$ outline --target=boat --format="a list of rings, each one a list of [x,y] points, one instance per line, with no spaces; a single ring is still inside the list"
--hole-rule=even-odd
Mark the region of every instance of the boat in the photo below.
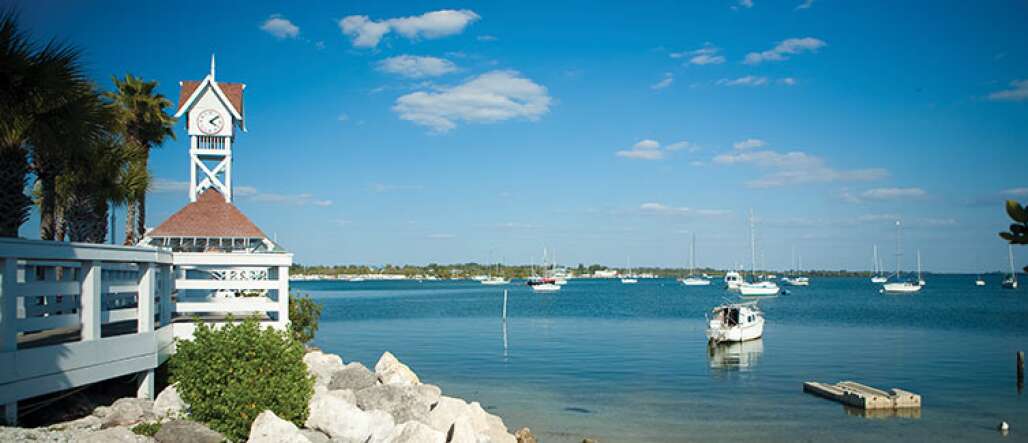
[[[548,293],[561,291],[560,290],[562,286],[557,283],[557,279],[552,277],[543,277],[536,276],[529,278],[526,283],[535,293]],[[542,267],[545,274],[547,252],[544,247],[543,254],[543,262]],[[533,274],[535,271],[533,263]]]
[[[678,280],[686,286],[707,286],[711,284],[710,280],[706,278],[696,276],[695,271],[695,233],[693,233],[690,251],[690,272],[688,276]]]
[[[896,221],[897,232],[896,236],[897,240],[896,245],[896,272],[894,275],[897,281],[885,283],[880,291],[884,293],[914,293],[920,291],[923,287],[920,282],[900,281],[902,275],[900,269],[901,256],[900,241],[900,234],[901,224],[899,220]]]
[[[918,283],[921,287],[926,285],[926,281],[924,280],[922,276],[921,265],[921,256],[919,248],[917,251],[917,267]]]
[[[481,280],[480,279],[480,283],[484,285],[505,285],[510,283],[510,280],[501,277],[495,276],[491,276],[485,279]]]
[[[782,278],[783,283],[790,286],[809,286],[811,280],[807,277],[799,275],[795,275],[793,276],[787,276]],[[796,260],[797,258],[795,254],[795,246],[793,249],[794,266],[796,270],[794,274],[799,274],[799,269],[802,269],[802,257],[798,257],[798,266]]]
[[[779,295],[780,289],[776,283],[770,280],[766,280],[756,281],[756,256],[755,223],[752,209],[751,208],[750,215],[751,258],[751,277],[755,282],[743,282],[739,284],[738,289],[741,295],[746,296],[760,296]]]
[[[623,277],[620,280],[622,284],[634,284],[638,283],[638,280],[632,272],[630,261],[630,257],[628,260],[628,273]]]
[[[874,272],[871,278],[871,282],[877,284],[886,283],[889,279],[884,275],[882,275],[882,267],[881,260],[878,254],[878,250],[877,245],[873,245],[873,264]]]
[[[1015,272],[1013,261],[1012,246],[1008,244],[1008,256],[1010,268],[1010,275],[1006,277],[1002,283],[1002,287],[1008,289],[1017,289],[1018,285],[1018,281],[1016,275],[1016,270]]]
[[[723,304],[712,309],[711,317],[707,318],[708,326],[706,333],[708,342],[715,345],[721,343],[741,342],[760,338],[763,334],[765,320],[755,301],[749,302]]]
[[[981,276],[982,275],[978,275],[976,280],[975,283],[976,286],[986,286],[986,282],[985,281]]]
[[[529,284],[532,290],[537,293],[544,293],[557,292],[561,290],[561,286],[554,283],[539,283],[537,284]]]
[[[738,290],[740,283],[741,285],[744,281],[740,273],[735,271],[728,271],[724,277],[724,281],[728,290]]]

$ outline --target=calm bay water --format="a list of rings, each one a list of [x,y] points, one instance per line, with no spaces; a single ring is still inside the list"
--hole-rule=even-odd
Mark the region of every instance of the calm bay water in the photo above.
[[[293,282],[294,289],[309,294],[325,306],[315,345],[371,367],[387,349],[414,369],[425,382],[439,385],[447,394],[477,401],[503,418],[511,430],[528,425],[542,441],[579,441],[588,436],[607,442],[682,441],[726,441],[747,438],[756,441],[1028,441],[1028,393],[1017,394],[1014,351],[1028,349],[1028,290],[1000,290],[998,276],[990,276],[984,289],[973,286],[974,276],[931,276],[925,289],[916,295],[883,295],[864,278],[815,278],[809,288],[792,288],[792,294],[760,301],[767,320],[764,339],[709,351],[704,336],[704,313],[725,299],[736,299],[720,285],[686,288],[669,279],[642,280],[636,285],[622,285],[618,280],[572,280],[557,294],[535,294],[523,285],[492,287],[473,282]],[[884,388],[900,387],[923,395],[924,407],[916,417],[872,417],[802,392],[803,380],[826,381],[853,380]],[[506,331],[500,320],[504,288],[510,291]],[[993,429],[1001,419],[1010,422],[1013,430],[1005,438]]]

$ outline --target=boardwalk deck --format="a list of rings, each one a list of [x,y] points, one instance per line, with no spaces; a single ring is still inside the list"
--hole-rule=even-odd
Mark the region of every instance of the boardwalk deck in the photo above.
[[[908,391],[895,388],[888,392],[852,381],[843,381],[835,384],[831,384],[809,381],[803,384],[804,391],[821,397],[840,402],[846,405],[866,410],[898,409],[921,408],[921,396]]]

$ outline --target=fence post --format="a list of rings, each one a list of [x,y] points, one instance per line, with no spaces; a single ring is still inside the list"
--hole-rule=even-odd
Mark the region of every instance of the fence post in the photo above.
[[[154,328],[154,300],[156,292],[155,277],[155,267],[153,263],[139,263],[140,273],[138,284],[137,301],[138,316],[137,323],[137,333],[153,332]],[[142,371],[136,397],[154,399],[154,369]]]
[[[278,266],[278,296],[277,301],[279,306],[278,315],[278,325],[281,330],[286,330],[289,322],[289,266]]]
[[[102,300],[102,266],[100,261],[82,262],[82,279],[80,289],[81,334],[80,339],[84,341],[100,339],[102,335],[102,325],[101,320]]]
[[[173,290],[174,278],[172,271],[172,265],[169,264],[161,266],[161,285],[159,311],[160,326],[164,326],[170,323],[171,319],[171,295]]]
[[[3,267],[0,273],[0,352],[13,352],[17,350],[17,296],[16,292],[17,286],[17,257],[3,257]],[[4,421],[9,426],[16,426],[18,410],[16,400],[4,405]]]

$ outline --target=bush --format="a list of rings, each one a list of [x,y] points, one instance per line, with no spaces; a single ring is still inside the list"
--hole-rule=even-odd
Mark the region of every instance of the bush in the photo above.
[[[130,429],[135,434],[149,437],[153,437],[159,431],[161,427],[161,423],[157,422],[144,422],[138,424]]]
[[[306,295],[303,296],[295,295],[290,297],[289,304],[289,310],[290,330],[294,338],[298,341],[305,344],[311,341],[314,337],[319,326],[319,320],[323,306],[316,302]]]
[[[180,341],[170,364],[171,381],[178,384],[177,388],[183,400],[189,404],[191,418],[200,421],[234,441],[246,441],[252,421],[264,410],[270,410],[280,417],[302,427],[308,413],[308,403],[313,393],[314,378],[309,375],[302,359],[305,352],[303,345],[294,339],[289,332],[261,327],[256,317],[237,323],[229,323],[217,329],[198,321],[193,341]]]

